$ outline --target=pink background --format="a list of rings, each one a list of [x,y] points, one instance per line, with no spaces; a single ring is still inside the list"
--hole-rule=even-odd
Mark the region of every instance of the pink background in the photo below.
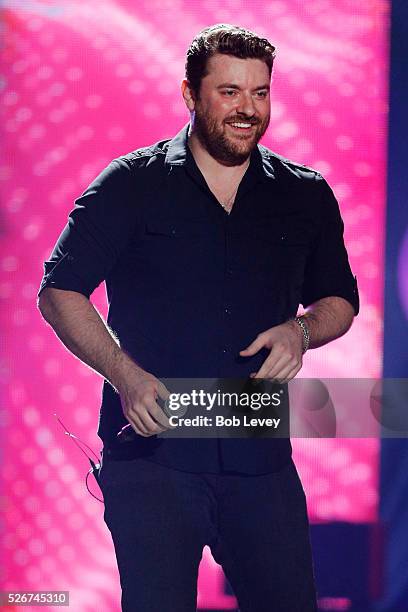
[[[85,491],[86,459],[63,434],[52,413],[56,412],[68,428],[98,452],[101,446],[95,432],[100,399],[101,379],[67,352],[41,319],[34,302],[42,274],[42,262],[47,258],[76,198],[112,158],[176,133],[189,119],[178,89],[183,73],[185,52],[194,34],[206,25],[223,21],[243,25],[269,38],[279,48],[273,80],[271,125],[262,142],[277,152],[321,171],[336,192],[346,227],[345,236],[352,268],[359,281],[361,312],[348,335],[323,348],[307,353],[301,375],[305,377],[378,377],[382,371],[383,247],[387,90],[388,2],[339,0],[267,1],[211,0],[205,3],[178,0],[104,1],[73,2],[3,2],[4,53],[0,92],[2,111],[2,152],[0,181],[2,244],[0,256],[3,347],[0,370],[3,388],[0,418],[4,450],[1,466],[4,529],[1,590],[47,589],[70,590],[73,610],[119,610],[119,586],[112,543],[102,518],[103,506]],[[306,490],[311,521],[375,521],[377,514],[378,441],[374,439],[348,440],[297,440],[293,441],[295,459]],[[222,573],[205,548],[199,583],[199,606],[234,608],[234,597],[221,595]],[[91,298],[100,311],[106,313],[104,288],[99,288]]]

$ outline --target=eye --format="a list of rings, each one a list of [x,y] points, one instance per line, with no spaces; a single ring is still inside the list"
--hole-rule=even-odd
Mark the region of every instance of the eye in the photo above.
[[[224,90],[222,93],[228,97],[232,97],[235,93],[236,95],[236,91],[232,89],[227,89],[229,90]]]
[[[268,94],[268,91],[266,90],[262,91],[258,91],[257,93],[257,96],[261,98],[266,98]]]

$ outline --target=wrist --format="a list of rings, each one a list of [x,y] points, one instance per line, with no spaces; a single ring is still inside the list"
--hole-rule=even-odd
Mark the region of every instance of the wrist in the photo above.
[[[300,333],[302,341],[302,355],[309,349],[310,343],[310,332],[309,327],[303,316],[298,316],[294,318],[294,322],[298,329]]]
[[[115,351],[115,355],[110,374],[109,381],[118,392],[125,388],[129,383],[129,381],[134,381],[139,378],[143,378],[146,374],[146,372],[136,364],[130,356],[122,349],[118,347],[118,351]]]

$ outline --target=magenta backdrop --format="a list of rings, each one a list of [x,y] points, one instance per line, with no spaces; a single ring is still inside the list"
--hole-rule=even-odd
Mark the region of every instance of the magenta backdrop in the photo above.
[[[348,0],[271,1],[210,0],[204,3],[179,0],[28,2],[3,1],[4,54],[0,86],[3,140],[0,179],[3,242],[0,256],[3,344],[1,377],[4,387],[0,422],[5,433],[2,466],[4,532],[3,547],[7,561],[1,568],[1,589],[70,589],[73,610],[118,610],[119,586],[112,543],[102,519],[103,506],[85,491],[86,460],[59,428],[53,413],[95,450],[101,449],[96,430],[102,380],[67,352],[40,318],[34,302],[43,267],[75,198],[112,158],[176,133],[188,119],[179,91],[186,49],[194,34],[205,25],[222,21],[244,25],[268,37],[278,48],[272,95],[272,120],[263,144],[284,155],[321,171],[331,184],[339,200],[346,227],[345,237],[353,270],[358,276],[362,311],[347,336],[306,356],[302,376],[339,377],[380,377],[382,359],[383,248],[387,90],[388,2]],[[311,521],[372,521],[376,519],[378,440],[293,440],[294,454],[306,490]],[[230,609],[236,605],[233,597],[221,594],[222,574],[206,547],[200,572],[199,606]],[[92,298],[97,308],[106,313],[104,288],[99,288]]]

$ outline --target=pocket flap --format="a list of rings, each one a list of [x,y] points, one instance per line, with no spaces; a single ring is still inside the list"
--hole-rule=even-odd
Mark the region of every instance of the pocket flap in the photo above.
[[[158,235],[170,237],[177,237],[197,235],[205,233],[207,228],[206,219],[166,219],[158,218],[156,219],[148,220],[146,223],[146,233],[153,235]]]

